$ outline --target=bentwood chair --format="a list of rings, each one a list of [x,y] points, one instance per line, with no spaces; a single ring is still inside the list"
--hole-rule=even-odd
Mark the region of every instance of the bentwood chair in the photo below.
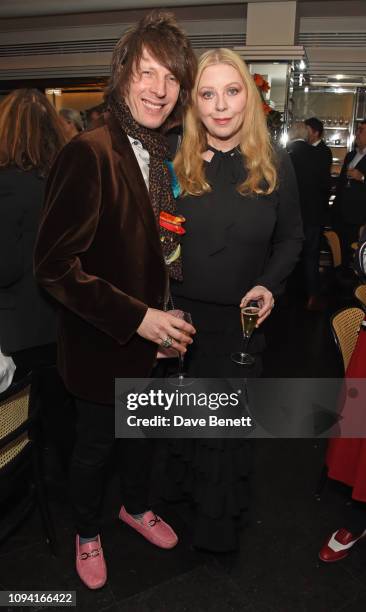
[[[48,507],[42,473],[40,458],[38,433],[39,429],[38,412],[35,400],[37,389],[37,379],[30,372],[20,380],[14,383],[4,392],[0,394],[0,505],[2,509],[0,517],[0,544],[22,523],[36,504],[40,511],[46,542],[50,545],[51,551],[55,553],[55,540],[53,527]]]
[[[366,310],[366,284],[362,284],[358,286],[357,286],[354,292],[356,299],[360,302],[362,310]]]
[[[349,307],[341,310],[334,314],[331,319],[331,327],[336,344],[341,354],[345,373],[353,352],[356,345],[357,339],[361,324],[365,317],[365,311],[357,307]],[[327,481],[327,466],[324,465],[316,488],[315,495],[318,500],[322,492]]]
[[[342,259],[340,241],[338,235],[334,230],[328,230],[323,232],[326,239],[332,255],[333,267],[336,268],[340,266],[342,262]]]
[[[343,359],[344,369],[346,371],[351,357],[356,344],[358,333],[362,322],[365,317],[365,312],[361,308],[355,307],[349,307],[339,311],[332,316],[331,325],[334,337]]]

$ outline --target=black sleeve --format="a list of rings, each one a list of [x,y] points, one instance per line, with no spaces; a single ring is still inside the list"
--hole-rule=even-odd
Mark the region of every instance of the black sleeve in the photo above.
[[[300,213],[298,189],[295,174],[289,156],[285,151],[280,151],[279,156],[279,184],[278,189],[279,201],[276,226],[272,239],[272,245],[271,254],[263,274],[257,280],[256,284],[264,286],[277,296],[283,291],[285,282],[295,266],[302,248],[303,238],[302,222]]]
[[[23,210],[17,199],[13,188],[10,182],[5,177],[5,173],[0,178],[0,287],[7,287],[13,284],[22,277],[24,271],[24,267],[22,245]]]

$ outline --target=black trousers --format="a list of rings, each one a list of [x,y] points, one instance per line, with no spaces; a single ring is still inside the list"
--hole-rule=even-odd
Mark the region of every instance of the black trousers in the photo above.
[[[146,511],[149,507],[149,486],[153,449],[153,440],[137,439],[115,439],[114,430],[115,426],[113,405],[96,404],[79,399],[75,399],[77,416],[76,433],[76,441],[72,458],[70,472],[71,496],[77,533],[83,537],[93,537],[101,532],[101,513],[107,465],[112,454],[112,450],[116,450],[121,489],[121,502],[129,513],[136,514]]]

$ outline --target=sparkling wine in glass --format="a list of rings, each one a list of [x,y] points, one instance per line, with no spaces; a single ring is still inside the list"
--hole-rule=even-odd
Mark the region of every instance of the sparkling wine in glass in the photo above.
[[[185,356],[177,350],[178,356],[178,372],[170,376],[170,378],[178,380],[174,384],[179,387],[186,386],[192,384],[191,381],[187,381],[185,377],[186,375],[184,368],[184,360]],[[171,314],[179,318],[192,325],[192,318],[190,313],[177,309],[169,311]]]
[[[260,309],[258,306],[248,305],[241,308],[241,319],[243,339],[242,351],[236,352],[231,354],[231,359],[236,363],[242,365],[253,365],[255,361],[254,357],[247,352],[249,341],[254,330],[258,319]]]

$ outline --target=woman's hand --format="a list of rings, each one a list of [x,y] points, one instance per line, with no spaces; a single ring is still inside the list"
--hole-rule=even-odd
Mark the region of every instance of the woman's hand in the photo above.
[[[240,305],[241,308],[247,305],[250,301],[254,300],[258,302],[259,309],[259,315],[256,326],[257,327],[268,317],[272,310],[274,306],[274,299],[272,293],[266,288],[262,286],[254,286],[242,299]]]

